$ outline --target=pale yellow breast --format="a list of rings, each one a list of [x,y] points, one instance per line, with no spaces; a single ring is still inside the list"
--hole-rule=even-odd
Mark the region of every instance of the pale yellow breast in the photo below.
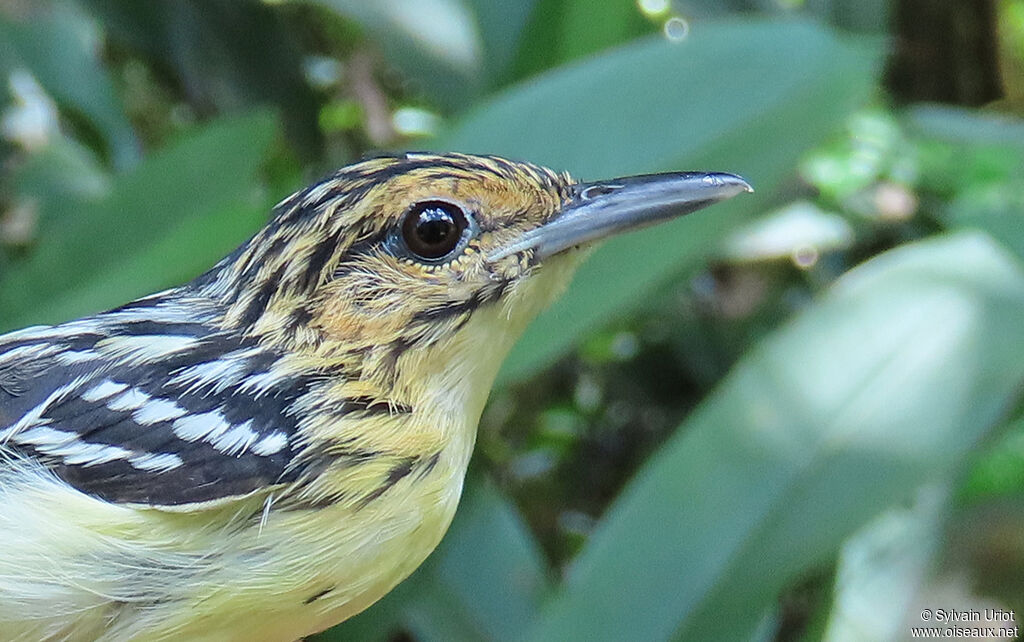
[[[210,568],[203,581],[187,599],[190,604],[178,617],[170,618],[146,639],[262,640],[292,640],[322,630],[366,609],[417,568],[441,540],[456,510],[464,473],[441,462],[423,479],[401,481],[388,491],[387,501],[377,501],[360,508],[337,506],[311,510],[271,512],[264,523],[234,537],[220,564]]]

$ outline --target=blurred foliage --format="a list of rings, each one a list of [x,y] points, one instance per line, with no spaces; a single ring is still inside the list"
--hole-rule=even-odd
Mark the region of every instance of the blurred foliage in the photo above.
[[[564,298],[534,323],[507,362],[481,425],[477,455],[455,525],[426,565],[377,605],[319,639],[780,639],[879,640],[906,638],[922,606],[1024,605],[1024,430],[1019,395],[1024,377],[1024,71],[1024,2],[1001,0],[998,26],[1006,97],[989,110],[933,105],[893,108],[880,80],[893,43],[885,38],[896,4],[881,0],[613,0],[382,0],[205,0],[0,0],[0,72],[4,80],[0,182],[0,329],[71,319],[186,280],[210,266],[265,221],[274,203],[315,176],[381,147],[501,153],[569,170],[584,179],[694,167],[732,171],[750,178],[758,192],[703,214],[613,240],[596,251]]]

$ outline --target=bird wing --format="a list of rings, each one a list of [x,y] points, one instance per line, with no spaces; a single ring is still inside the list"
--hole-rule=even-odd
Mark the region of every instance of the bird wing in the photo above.
[[[0,468],[25,457],[42,463],[70,485],[108,501],[172,507],[240,496],[290,480],[297,420],[291,408],[314,382],[309,376],[291,376],[281,370],[281,357],[237,336],[213,330],[207,325],[151,307],[148,311],[126,309],[57,326],[32,328],[0,337],[0,455]]]

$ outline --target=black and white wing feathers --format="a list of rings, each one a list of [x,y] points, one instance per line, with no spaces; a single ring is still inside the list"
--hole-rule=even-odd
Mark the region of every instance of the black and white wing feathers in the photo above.
[[[131,307],[58,326],[32,328],[0,337],[0,452],[8,458],[29,457],[40,461],[73,487],[109,501],[164,506],[200,503],[241,495],[292,480],[297,424],[292,407],[316,383],[313,378],[290,375],[282,369],[279,355],[162,305]]]

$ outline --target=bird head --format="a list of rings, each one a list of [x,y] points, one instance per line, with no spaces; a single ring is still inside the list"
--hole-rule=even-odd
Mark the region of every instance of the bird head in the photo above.
[[[358,378],[394,387],[398,371],[446,373],[446,377],[475,376],[489,383],[501,360],[530,319],[563,290],[588,246],[609,235],[689,212],[751,189],[740,177],[716,173],[674,173],[583,183],[539,166],[489,156],[410,154],[369,159],[345,168],[280,203],[269,225],[200,281],[228,303],[227,323],[290,349],[334,354],[339,361],[359,360]],[[471,364],[472,373],[453,367],[455,363]],[[396,368],[401,358],[415,366]]]

